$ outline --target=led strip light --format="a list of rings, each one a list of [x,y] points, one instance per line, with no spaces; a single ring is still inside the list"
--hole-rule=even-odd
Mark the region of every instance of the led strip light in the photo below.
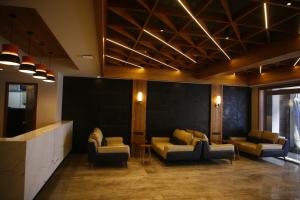
[[[133,66],[140,68],[144,68],[143,67],[133,63],[120,59],[109,55],[104,55],[107,57],[121,62],[132,65]]]
[[[173,69],[174,70],[178,71],[180,70],[172,66],[158,60],[154,58],[140,52],[133,49],[122,44],[108,38],[106,38],[106,40],[117,45],[129,50],[134,52],[138,54],[148,58],[155,61],[168,67]]]
[[[142,30],[145,32],[156,39],[163,43],[169,47],[176,51],[190,60],[195,63],[197,63],[196,61],[182,52],[178,49],[168,43],[162,39],[155,35],[149,31],[145,29]]]
[[[230,61],[232,59],[229,56],[222,48],[213,38],[210,34],[199,22],[195,17],[182,2],[181,0],[177,0],[179,3],[190,16],[198,25],[206,34],[214,43],[223,53]]]
[[[298,58],[296,62],[295,61],[294,66],[296,66],[300,60],[300,58]]]
[[[265,29],[268,29],[268,16],[267,7],[267,3],[264,3],[263,5],[264,13],[265,25]]]

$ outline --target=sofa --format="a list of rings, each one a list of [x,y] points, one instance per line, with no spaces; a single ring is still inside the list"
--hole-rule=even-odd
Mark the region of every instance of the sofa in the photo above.
[[[232,163],[232,161],[235,157],[235,155],[234,146],[231,144],[211,144],[210,145],[209,140],[205,134],[199,131],[195,130],[186,130],[189,132],[193,134],[194,136],[194,138],[198,138],[201,140],[202,144],[202,152],[201,159],[206,159],[204,160],[213,159],[226,159],[230,160],[230,163]]]
[[[250,131],[247,137],[230,137],[230,143],[233,143],[238,146],[239,151],[242,152],[259,157],[281,157],[285,158],[287,156],[289,149],[289,145],[288,140],[284,137],[280,137],[278,133],[274,133],[267,131],[261,131],[254,130]]]
[[[171,137],[152,137],[151,139],[152,149],[162,158],[166,161],[168,162],[173,161],[196,161],[200,159],[202,150],[202,144],[200,139],[196,138],[194,138],[192,134],[184,130],[176,129]]]
[[[130,150],[129,146],[124,144],[123,142],[123,138],[121,137],[103,137],[102,131],[99,128],[95,128],[91,134],[90,135],[88,141],[88,159],[91,164],[100,164],[106,162],[122,162],[127,168],[127,162],[130,156]]]

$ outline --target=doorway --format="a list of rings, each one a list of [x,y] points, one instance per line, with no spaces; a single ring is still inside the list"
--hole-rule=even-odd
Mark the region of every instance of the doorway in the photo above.
[[[36,118],[37,96],[37,84],[31,83],[30,84],[26,83],[6,83],[5,99],[4,118],[4,137],[13,137],[27,132],[36,129]]]
[[[293,87],[274,88],[266,91],[265,96],[265,112],[264,123],[265,130],[278,133],[282,136],[286,137],[289,141],[289,152],[288,157],[300,161],[300,108],[300,86],[295,86]]]

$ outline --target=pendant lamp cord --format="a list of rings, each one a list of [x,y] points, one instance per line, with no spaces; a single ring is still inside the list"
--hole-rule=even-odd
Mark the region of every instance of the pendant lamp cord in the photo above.
[[[13,36],[14,24],[14,20],[16,17],[16,15],[14,14],[9,14],[9,16],[11,19],[11,25],[10,36],[10,40],[12,44],[13,42]]]

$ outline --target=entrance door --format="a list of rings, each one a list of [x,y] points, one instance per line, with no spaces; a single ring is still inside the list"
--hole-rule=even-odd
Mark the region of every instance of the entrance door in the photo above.
[[[4,137],[13,137],[27,132],[35,129],[36,125],[36,116],[37,94],[37,84],[12,83],[6,83],[6,98],[4,124]]]
[[[266,130],[278,133],[283,136],[289,139],[290,151],[288,157],[299,160],[300,142],[300,92],[297,86],[297,90],[296,88],[288,89],[284,88],[266,92],[265,101],[266,99],[265,110],[265,130]]]

